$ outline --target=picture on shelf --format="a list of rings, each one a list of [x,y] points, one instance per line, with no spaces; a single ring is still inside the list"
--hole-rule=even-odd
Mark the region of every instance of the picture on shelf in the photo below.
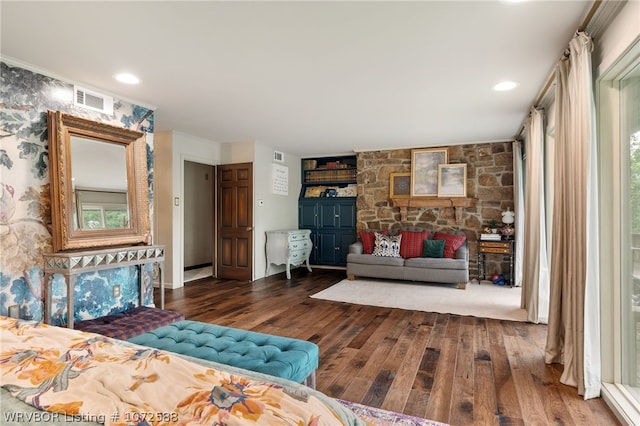
[[[305,197],[308,198],[315,198],[320,197],[323,192],[324,190],[325,192],[326,187],[322,186],[310,186],[312,187],[307,187],[305,191]]]
[[[411,194],[410,190],[411,184],[411,172],[397,172],[395,173],[390,173],[390,186],[389,190],[390,194],[390,198],[410,198]]]
[[[410,193],[412,197],[427,196],[434,196],[438,195],[438,166],[448,162],[448,148],[438,148],[436,149],[413,149],[411,155],[411,191]]]
[[[461,163],[463,164],[440,164],[438,167],[438,197],[466,197],[467,164]]]

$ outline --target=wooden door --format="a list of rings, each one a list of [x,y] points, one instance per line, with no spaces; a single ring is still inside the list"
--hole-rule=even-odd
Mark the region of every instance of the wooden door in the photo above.
[[[253,224],[252,208],[253,204],[253,192],[252,163],[244,163],[218,166],[218,238],[217,263],[218,277],[226,279],[252,280]]]

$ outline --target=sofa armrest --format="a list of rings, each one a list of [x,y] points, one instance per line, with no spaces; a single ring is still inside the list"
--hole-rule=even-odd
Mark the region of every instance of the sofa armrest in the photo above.
[[[363,246],[361,241],[357,241],[349,245],[349,249],[348,253],[353,254],[362,254],[363,252]]]
[[[456,249],[455,256],[453,256],[457,259],[463,259],[468,261],[469,254],[468,253],[468,247],[466,241],[457,251]]]

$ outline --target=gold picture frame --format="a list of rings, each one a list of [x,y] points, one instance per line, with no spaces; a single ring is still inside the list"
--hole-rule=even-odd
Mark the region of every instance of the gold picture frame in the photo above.
[[[390,174],[389,188],[390,198],[411,198],[411,172],[395,172]]]
[[[444,197],[448,198],[459,197],[466,197],[467,163],[461,163],[459,164],[440,164],[438,167],[438,197]]]
[[[429,149],[413,149],[411,152],[411,197],[434,197],[438,195],[438,166],[441,164],[447,164],[448,160],[448,148],[431,148]]]

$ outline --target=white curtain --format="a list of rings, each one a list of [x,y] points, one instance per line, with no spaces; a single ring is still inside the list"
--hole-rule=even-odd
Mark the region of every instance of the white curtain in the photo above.
[[[546,230],[545,218],[546,212],[544,193],[544,135],[543,112],[533,107],[525,125],[525,141],[527,150],[526,177],[526,194],[525,198],[526,214],[524,221],[524,232],[525,238],[523,250],[523,261],[527,266],[523,274],[523,285],[521,306],[527,311],[529,321],[535,323],[547,323],[548,318],[549,284],[549,269],[547,253]]]
[[[549,311],[549,322],[545,358],[546,363],[562,363],[564,367],[560,382],[578,388],[578,393],[586,399],[600,396],[600,380],[599,277],[597,195],[597,156],[591,60],[592,41],[585,33],[578,33],[570,42],[567,58],[559,63],[556,70],[556,138],[554,211],[551,268],[551,291]]]
[[[525,214],[524,195],[524,168],[521,141],[513,141],[513,148],[514,176],[514,203],[515,221],[514,226],[516,231],[515,250],[514,268],[512,280],[514,285],[518,287],[522,287],[523,271],[523,266],[524,228],[524,218]],[[523,303],[520,307],[524,308]],[[519,231],[520,237],[517,236]]]

